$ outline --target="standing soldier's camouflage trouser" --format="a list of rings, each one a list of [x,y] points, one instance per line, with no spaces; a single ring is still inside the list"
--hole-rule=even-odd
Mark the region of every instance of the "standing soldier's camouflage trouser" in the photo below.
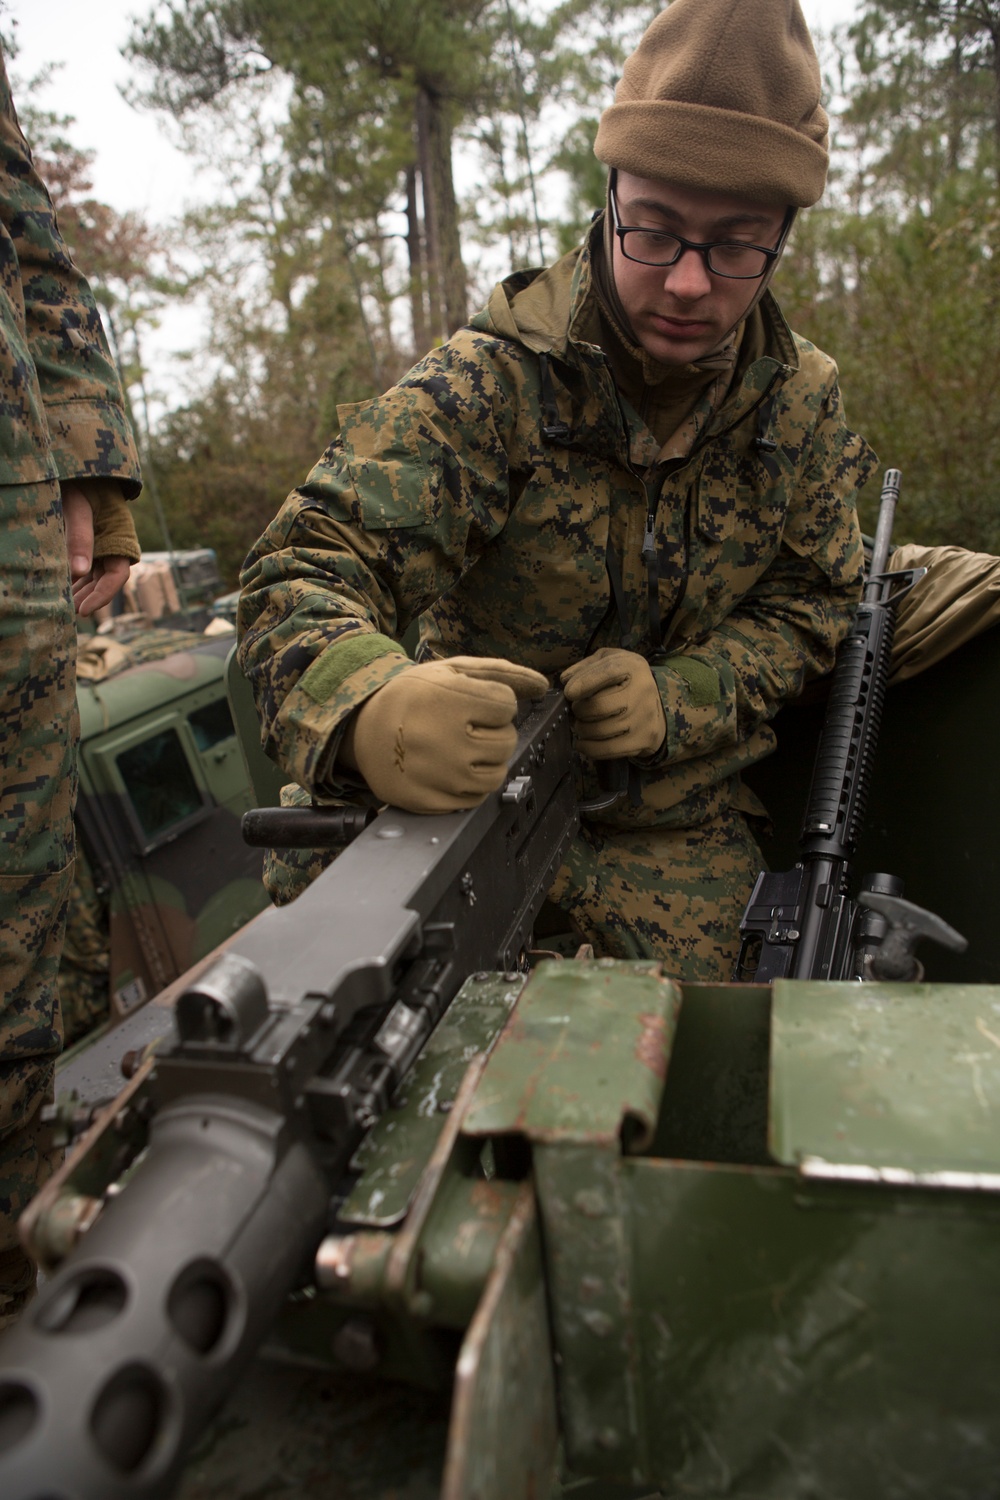
[[[75,635],[58,483],[0,487],[0,523],[3,529],[3,557],[0,578],[0,732],[4,736],[0,790],[0,1326],[30,1297],[35,1269],[18,1245],[16,1218],[56,1164],[49,1132],[39,1123],[39,1109],[51,1096],[55,1059],[62,1045],[56,981],[72,870],[77,724],[75,697]]]
[[[731,980],[739,948],[739,924],[763,858],[743,814],[729,804],[724,788],[703,795],[701,821],[684,825],[621,829],[584,824],[571,846],[548,897],[571,919],[581,938],[594,945],[595,955],[626,959],[660,959],[673,977],[690,982],[719,983]]]

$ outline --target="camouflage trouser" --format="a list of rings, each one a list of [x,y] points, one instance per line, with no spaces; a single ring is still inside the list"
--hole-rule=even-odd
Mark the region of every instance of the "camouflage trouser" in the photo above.
[[[70,890],[66,930],[58,978],[60,1004],[65,1043],[67,1047],[108,1019],[110,1007],[110,941],[108,903],[98,894],[89,862],[81,845],[77,844],[75,874]]]
[[[35,1270],[17,1246],[16,1218],[56,1164],[49,1133],[39,1125],[38,1110],[51,1096],[55,1059],[61,1046],[57,975],[72,870],[77,724],[74,677],[75,636],[58,484],[0,486],[4,554],[0,576],[0,721],[3,737],[2,780],[0,784],[0,1322],[30,1294]]]
[[[739,945],[739,923],[754,881],[764,861],[743,814],[720,799],[714,805],[710,796],[703,820],[693,826],[616,829],[585,824],[572,844],[548,898],[569,917],[582,939],[593,944],[595,956],[663,960],[674,977],[691,982],[725,982],[731,979]]]

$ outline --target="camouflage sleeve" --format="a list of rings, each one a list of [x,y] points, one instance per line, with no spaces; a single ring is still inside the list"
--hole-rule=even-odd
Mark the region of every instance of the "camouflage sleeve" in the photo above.
[[[22,336],[38,379],[57,477],[64,479],[89,477],[118,478],[128,499],[141,489],[138,460],[118,377],[105,337],[98,309],[88,284],[75,265],[60,234],[51,200],[32,164],[30,151],[18,124],[3,60],[0,56],[0,218],[16,257],[16,265],[0,267],[3,284],[17,311],[23,313]],[[10,373],[16,386],[16,369]]]
[[[836,383],[826,395],[815,428],[813,441],[785,526],[780,551],[768,569],[719,626],[654,668],[666,710],[669,734],[653,765],[681,761],[745,741],[754,729],[774,716],[785,701],[799,694],[808,680],[832,671],[838,645],[846,633],[861,592],[863,550],[855,498],[878,461],[866,441],[846,428]]]
[[[507,444],[514,405],[510,371],[500,362],[474,358],[447,344],[422,360],[399,385],[373,401],[337,409],[342,429],[300,490],[294,491],[245,562],[238,622],[241,661],[256,695],[265,749],[299,784],[314,789],[331,787],[329,773],[348,714],[393,676],[411,666],[397,641],[422,610],[442,596],[504,526],[509,508]],[[421,455],[432,448],[438,458],[430,473]]]
[[[141,553],[131,508],[123,497],[121,484],[113,480],[99,479],[84,479],[75,481],[90,502],[94,516],[94,536],[93,557],[97,559],[113,556],[125,557],[131,562],[139,562]]]

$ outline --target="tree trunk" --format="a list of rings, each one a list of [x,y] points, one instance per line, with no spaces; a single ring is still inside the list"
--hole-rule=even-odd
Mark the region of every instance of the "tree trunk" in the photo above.
[[[998,6],[995,21],[988,26],[989,44],[991,52],[994,114],[994,169],[997,182],[1000,184],[1000,6]]]
[[[429,338],[431,343],[441,341],[446,335],[444,322],[438,216],[435,188],[433,129],[433,106],[428,92],[422,85],[417,92],[416,113],[418,160],[423,202],[424,238]]]
[[[458,217],[451,161],[452,131],[445,100],[425,84],[419,87],[417,102],[418,156],[424,198],[428,283],[432,333],[445,338],[464,324],[468,318],[466,277],[461,252]]]
[[[407,229],[406,238],[410,276],[409,289],[414,351],[416,357],[420,358],[430,348],[432,341],[428,331],[424,267],[424,249],[417,194],[417,169],[412,165],[406,168]]]
[[[445,328],[448,336],[468,321],[468,294],[466,274],[462,258],[458,211],[452,168],[452,127],[444,100],[430,94],[432,107],[430,115],[432,156],[431,164],[434,175],[434,197],[437,214],[438,249]]]

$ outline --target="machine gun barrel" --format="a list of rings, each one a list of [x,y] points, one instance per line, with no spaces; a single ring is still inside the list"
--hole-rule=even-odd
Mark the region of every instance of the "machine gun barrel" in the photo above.
[[[0,1345],[0,1492],[6,1500],[33,1500],[58,1495],[85,1500],[158,1500],[172,1493],[190,1445],[239,1377],[296,1280],[309,1271],[330,1216],[332,1194],[364,1132],[378,1116],[469,973],[518,967],[536,915],[578,824],[568,714],[561,694],[551,694],[521,721],[518,747],[504,788],[467,813],[422,817],[388,809],[291,905],[265,913],[177,1000],[175,1040],[160,1053],[139,1100],[151,1116],[148,1146],[88,1232]]]

